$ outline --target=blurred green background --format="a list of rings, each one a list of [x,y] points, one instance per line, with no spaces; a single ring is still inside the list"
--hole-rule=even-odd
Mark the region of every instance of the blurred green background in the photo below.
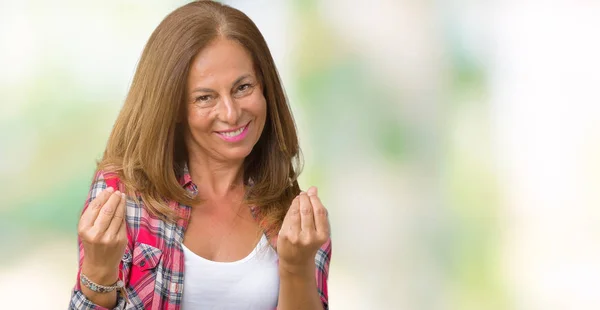
[[[334,246],[330,275],[331,309],[600,309],[600,224],[600,92],[600,36],[600,4],[592,1],[551,3],[487,1],[346,0],[224,1],[248,14],[263,32],[278,66],[297,121],[305,162],[301,188],[317,185],[330,212]],[[164,16],[187,1],[0,1],[0,270],[0,291],[5,309],[65,309],[76,277],[76,225],[95,167],[125,96],[144,43]]]

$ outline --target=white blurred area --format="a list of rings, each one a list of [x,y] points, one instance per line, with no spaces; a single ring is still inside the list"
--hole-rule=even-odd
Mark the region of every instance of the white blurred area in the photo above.
[[[494,44],[491,75],[492,92],[491,96],[495,154],[502,191],[504,214],[503,260],[507,286],[514,298],[515,309],[600,309],[600,196],[600,56],[600,4],[596,1],[516,2],[500,3],[494,11],[492,36]]]
[[[482,111],[458,110],[449,121],[451,142],[476,157],[484,157],[496,177],[499,196],[497,264],[506,309],[527,310],[600,309],[600,111],[600,1],[486,1],[435,2],[378,0],[372,1],[328,0],[319,3],[319,13],[349,50],[362,53],[371,74],[380,76],[382,87],[399,90],[405,100],[393,107],[396,114],[408,115],[434,146],[442,144],[440,122],[446,121],[444,90],[448,65],[443,35],[444,19],[456,20],[461,45],[486,69],[487,93],[479,97]],[[445,258],[435,256],[422,232],[436,233],[436,226],[447,220],[449,210],[439,210],[445,189],[435,166],[444,149],[432,148],[431,157],[390,169],[369,151],[358,149],[339,150],[339,161],[329,166],[327,184],[315,184],[331,190],[323,194],[329,206],[334,233],[330,285],[330,309],[455,309],[457,280],[448,278],[440,264]],[[69,56],[69,70],[76,70],[90,93],[114,100],[117,111],[146,39],[165,14],[186,1],[169,2],[153,1],[109,1],[84,3],[66,0],[49,2],[0,0],[0,87],[8,92],[0,94],[0,122],[23,118],[28,97],[17,89],[25,87],[32,72],[46,60]],[[66,309],[76,270],[75,231],[71,240],[59,235],[10,265],[0,264],[0,292],[6,309]],[[246,12],[262,29],[285,82],[295,77],[291,62],[295,52],[294,7],[291,1],[262,0],[256,1],[224,1]],[[18,173],[20,166],[8,163],[25,153],[5,153],[0,163],[1,173]],[[300,106],[294,106],[301,138],[308,136],[310,120]],[[474,297],[469,309],[487,309],[485,300]],[[285,85],[293,100],[296,90],[291,83]],[[310,164],[312,152],[306,147],[305,160]],[[112,88],[111,93],[102,93],[103,86]],[[32,282],[42,289],[31,292]],[[345,129],[331,129],[338,135]],[[303,138],[303,147],[312,142]]]

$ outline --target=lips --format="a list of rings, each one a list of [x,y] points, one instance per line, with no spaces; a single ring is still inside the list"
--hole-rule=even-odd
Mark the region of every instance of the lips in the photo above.
[[[249,121],[246,125],[232,129],[223,131],[216,131],[216,133],[224,139],[228,141],[233,142],[240,140],[246,135],[248,126],[249,126],[250,122]]]
[[[227,130],[220,131],[216,131],[217,133],[227,135],[232,134],[233,136],[238,135],[248,126],[249,122],[248,123],[242,126],[235,128]]]

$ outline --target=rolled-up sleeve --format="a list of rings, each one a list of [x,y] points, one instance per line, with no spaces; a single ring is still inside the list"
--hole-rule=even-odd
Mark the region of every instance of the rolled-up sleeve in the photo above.
[[[110,310],[110,309],[103,307],[97,305],[92,302],[83,294],[81,290],[74,289],[73,291],[69,307],[70,310]],[[125,309],[126,304],[125,299],[118,294],[117,305],[112,309],[119,310]]]
[[[332,251],[331,238],[318,250],[316,257],[315,255],[316,275],[317,287],[319,295],[323,305],[323,309],[328,310],[328,284],[327,286],[329,269]]]

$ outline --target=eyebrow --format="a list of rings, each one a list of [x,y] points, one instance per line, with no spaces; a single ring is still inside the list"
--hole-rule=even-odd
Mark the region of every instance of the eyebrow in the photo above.
[[[192,93],[199,92],[215,92],[214,90],[209,88],[204,88],[200,87],[192,90]],[[249,77],[251,77],[251,74],[245,74],[236,79],[234,83],[231,85],[233,86],[239,83],[243,80]]]

